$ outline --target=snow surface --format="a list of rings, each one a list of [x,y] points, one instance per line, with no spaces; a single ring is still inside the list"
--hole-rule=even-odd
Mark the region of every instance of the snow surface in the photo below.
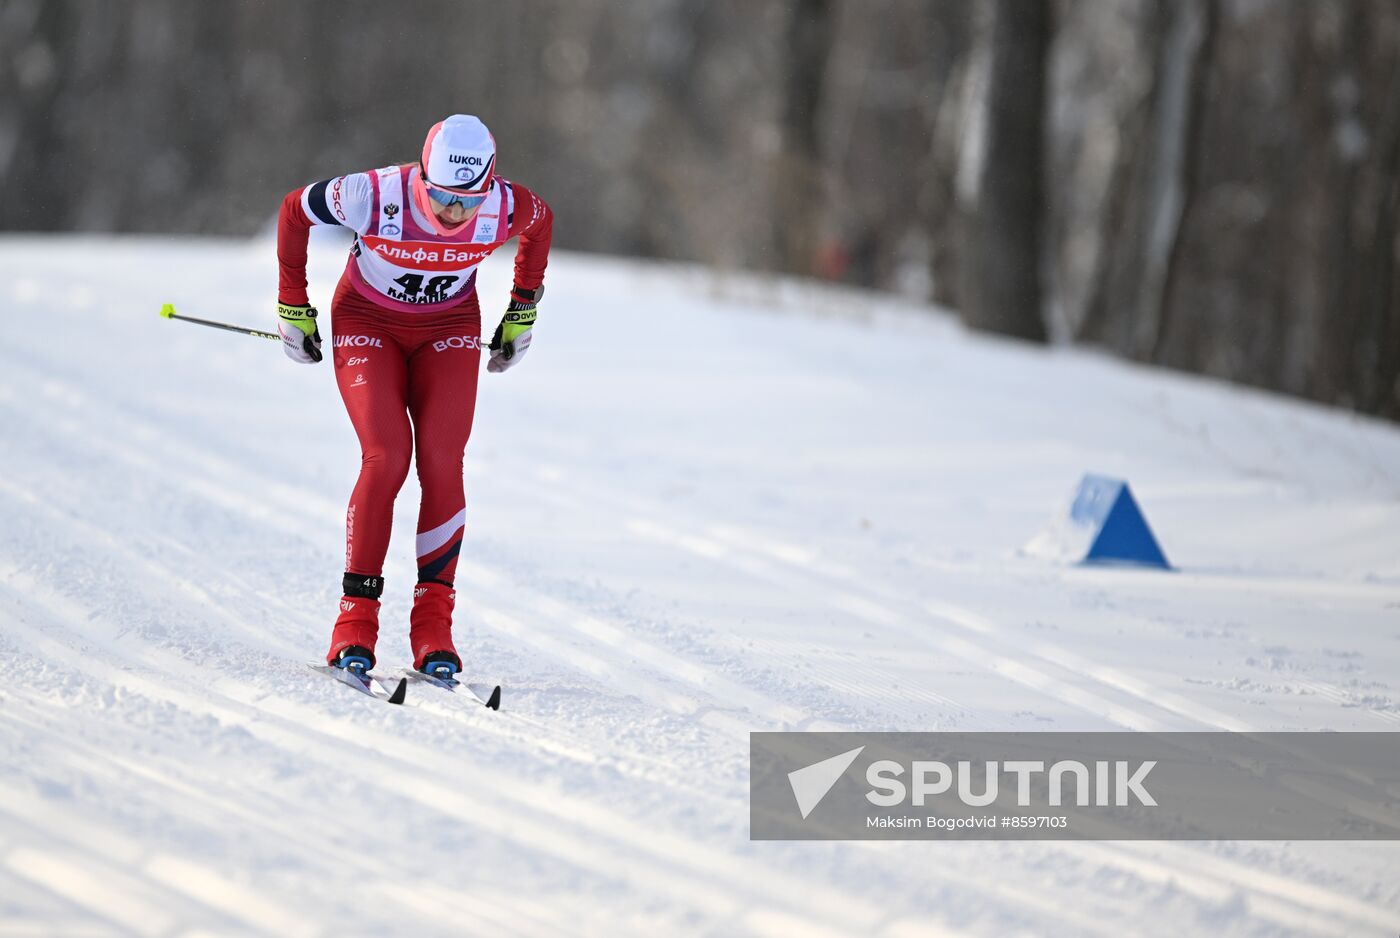
[[[1400,431],[1349,415],[1071,350],[1048,351],[967,335],[949,319],[881,297],[564,254],[553,260],[537,340],[520,368],[487,376],[468,458],[469,533],[459,580],[459,641],[474,675],[507,687],[500,715],[419,694],[401,709],[374,703],[306,669],[324,650],[339,591],[343,511],[359,457],[328,366],[294,366],[274,343],[158,319],[159,304],[269,329],[275,269],[269,242],[17,237],[0,240],[0,934],[998,935],[1392,934],[1400,930],[1400,845],[1380,843],[757,843],[748,841],[747,734],[754,730],[1400,729]],[[1061,568],[1021,554],[1088,470],[1128,478],[1178,573]],[[379,651],[387,667],[404,665],[417,491],[411,478],[399,502]],[[327,310],[344,245],[313,247],[313,300]],[[508,287],[508,259],[496,259],[482,275],[489,330]]]

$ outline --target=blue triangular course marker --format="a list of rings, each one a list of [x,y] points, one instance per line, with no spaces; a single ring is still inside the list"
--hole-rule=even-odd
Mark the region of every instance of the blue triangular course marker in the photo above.
[[[1091,540],[1082,564],[1118,564],[1147,566],[1170,570],[1170,565],[1125,481],[1096,475],[1086,475],[1081,482],[1070,510],[1070,520],[1073,526],[1091,531]]]

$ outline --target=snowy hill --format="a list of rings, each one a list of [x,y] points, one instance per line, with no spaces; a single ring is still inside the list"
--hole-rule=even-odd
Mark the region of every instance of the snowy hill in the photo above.
[[[328,366],[295,367],[274,343],[157,319],[159,305],[269,329],[275,269],[270,243],[11,237],[0,242],[0,934],[353,934],[652,935],[1375,934],[1400,931],[1400,845],[1377,843],[757,843],[748,841],[747,733],[763,729],[1400,729],[1400,430],[1347,415],[1073,351],[1046,351],[966,335],[949,319],[895,309],[889,298],[718,281],[694,271],[562,255],[552,264],[536,342],[518,370],[486,376],[468,461],[468,527],[458,585],[458,642],[474,674],[506,685],[500,715],[420,694],[402,709],[378,705],[307,671],[323,652],[340,584],[344,508],[359,456]],[[1058,568],[1021,554],[1088,470],[1129,478],[1178,573]],[[380,656],[389,667],[404,665],[417,489],[409,478],[391,546]],[[313,246],[312,299],[327,311],[344,249]],[[483,275],[484,308],[494,324],[510,271],[497,261]]]

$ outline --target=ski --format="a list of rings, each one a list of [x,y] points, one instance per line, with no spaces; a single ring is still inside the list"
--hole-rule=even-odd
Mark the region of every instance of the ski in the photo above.
[[[441,678],[415,670],[403,669],[401,672],[406,680],[429,684],[453,694],[460,688],[466,688],[473,700],[491,710],[499,711],[501,697],[501,687],[497,685],[461,682],[453,678]]]
[[[365,674],[331,666],[311,663],[307,665],[313,670],[333,678],[359,692],[373,698],[390,704],[401,705],[405,700],[408,680],[400,677],[397,681],[371,674]]]

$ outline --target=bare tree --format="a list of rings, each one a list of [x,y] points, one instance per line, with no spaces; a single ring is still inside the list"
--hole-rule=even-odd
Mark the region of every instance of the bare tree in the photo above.
[[[1043,342],[1047,335],[1042,316],[1041,260],[1044,217],[1044,121],[1047,55],[1051,16],[1048,0],[997,0],[992,31],[990,69],[986,96],[984,149],[974,208],[968,221],[968,243],[963,272],[962,311],[963,320],[973,327]]]
[[[1206,96],[1210,43],[1214,28],[1214,0],[1152,0],[1138,25],[1143,34],[1137,54],[1147,60],[1151,82],[1119,117],[1118,157],[1105,174],[1109,208],[1098,222],[1103,263],[1095,282],[1088,284],[1087,314],[1072,324],[1077,336],[1150,361],[1161,341],[1172,262],[1179,244],[1183,215],[1194,184],[1193,168]]]
[[[779,248],[778,257],[782,269],[801,274],[812,274],[820,233],[822,205],[829,181],[824,172],[819,133],[819,123],[825,74],[834,39],[832,0],[797,0],[792,5],[787,33],[788,65],[783,88],[780,149],[774,182],[776,215],[774,233]]]

